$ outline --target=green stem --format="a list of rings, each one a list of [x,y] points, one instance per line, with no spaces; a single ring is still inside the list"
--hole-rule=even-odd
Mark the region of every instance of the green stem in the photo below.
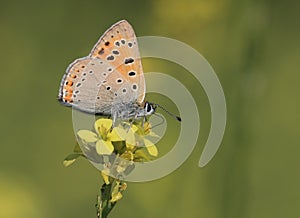
[[[112,179],[110,182],[110,184],[106,184],[104,183],[101,188],[100,194],[101,195],[97,197],[97,202],[96,206],[97,212],[97,217],[100,218],[107,218],[109,214],[116,204],[116,202],[110,202],[112,195],[112,190],[116,181],[116,179]]]

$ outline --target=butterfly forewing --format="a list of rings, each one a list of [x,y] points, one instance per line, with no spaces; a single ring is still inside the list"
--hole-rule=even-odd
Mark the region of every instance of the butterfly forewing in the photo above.
[[[142,65],[138,48],[137,40],[133,29],[127,21],[124,20],[117,23],[107,30],[99,40],[94,47],[90,54],[90,57],[100,58],[101,59],[108,62],[115,70],[121,74],[123,79],[127,81],[127,86],[132,86],[125,88],[129,90],[133,90],[134,96],[131,96],[131,98],[135,98],[136,103],[142,104],[145,96],[145,81],[142,68]],[[129,91],[125,96],[130,94]],[[123,89],[118,91],[123,92]]]

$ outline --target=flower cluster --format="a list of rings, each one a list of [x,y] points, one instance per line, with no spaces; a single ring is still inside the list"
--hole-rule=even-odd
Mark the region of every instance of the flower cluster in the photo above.
[[[79,156],[83,157],[93,162],[102,166],[101,175],[104,181],[98,201],[97,211],[110,211],[118,200],[122,199],[122,193],[126,188],[126,183],[122,181],[123,176],[128,175],[134,168],[134,162],[146,162],[158,156],[158,151],[153,142],[153,138],[158,137],[151,129],[151,126],[149,122],[137,121],[130,123],[126,122],[122,122],[115,126],[114,127],[112,119],[100,118],[94,124],[93,130],[79,130],[77,133],[78,144],[74,147],[74,152],[65,158],[64,165],[68,166],[74,163]],[[99,205],[103,206],[101,209]]]
[[[143,162],[151,160],[151,157],[157,157],[158,151],[155,145],[150,141],[154,137],[159,137],[151,130],[151,126],[149,122],[140,122],[136,121],[132,123],[124,122],[121,123],[117,126],[113,127],[113,123],[111,119],[99,118],[94,124],[94,130],[80,130],[77,132],[78,140],[80,147],[79,148],[78,143],[74,149],[74,153],[70,155],[65,159],[64,163],[65,167],[71,165],[80,155],[92,161],[97,162],[96,157],[110,155],[114,154],[125,159],[126,160],[136,162]]]

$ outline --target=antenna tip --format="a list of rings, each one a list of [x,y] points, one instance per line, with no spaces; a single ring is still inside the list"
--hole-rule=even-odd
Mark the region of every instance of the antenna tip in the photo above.
[[[176,117],[179,122],[183,121],[182,120],[181,117],[177,116]]]

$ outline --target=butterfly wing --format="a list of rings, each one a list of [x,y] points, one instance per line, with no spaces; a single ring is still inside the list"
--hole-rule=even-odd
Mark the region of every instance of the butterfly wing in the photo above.
[[[89,56],[78,59],[69,65],[61,83],[58,99],[67,106],[71,106],[81,111],[95,114],[110,115],[112,107],[120,103],[129,102],[142,104],[145,96],[145,81],[144,77],[136,39],[133,29],[127,21],[120,21],[105,32],[94,47]]]
[[[108,63],[97,58],[85,57],[76,60],[70,64],[62,80],[58,98],[61,102],[67,106],[71,106],[81,111],[89,113],[98,114],[109,115],[110,113],[109,105],[112,105],[114,96],[112,90],[105,88],[105,93],[103,90],[107,82],[107,78],[112,71],[112,67]]]
[[[137,40],[133,28],[127,21],[123,20],[114,25],[106,31],[98,41],[92,50],[89,56],[94,58],[98,58],[108,62],[114,69],[115,74],[111,74],[112,79],[108,79],[114,84],[120,77],[122,80],[122,85],[117,92],[123,95],[118,95],[116,98],[117,101],[122,101],[126,102],[130,101],[134,101],[142,105],[145,95],[145,81],[142,66],[141,60],[138,48]]]

